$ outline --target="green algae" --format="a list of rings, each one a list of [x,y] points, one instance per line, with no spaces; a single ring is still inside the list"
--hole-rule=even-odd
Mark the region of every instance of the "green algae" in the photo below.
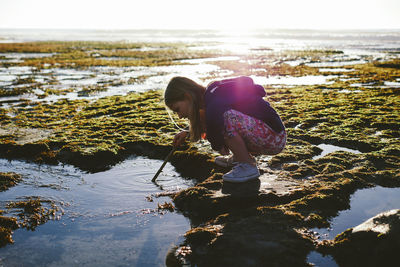
[[[153,44],[118,42],[82,42],[72,41],[68,42],[64,41],[48,41],[45,42],[7,43],[0,44],[0,52],[5,53],[9,52],[26,53],[52,53],[52,55],[47,57],[27,58],[20,62],[0,62],[0,64],[6,67],[13,66],[31,66],[39,69],[52,67],[71,68],[86,68],[92,66],[114,66],[118,67],[139,66],[157,66],[182,64],[179,60],[186,59],[214,57],[220,53],[213,51],[200,51],[187,50],[190,46],[180,43],[151,43]]]
[[[0,247],[2,247],[8,244],[14,243],[13,242],[12,237],[12,231],[11,229],[0,226]]]
[[[51,201],[45,200],[35,197],[29,197],[24,200],[15,202],[11,201],[6,205],[8,216],[1,215],[6,212],[0,210],[0,247],[13,243],[12,235],[13,231],[19,228],[24,228],[28,230],[34,231],[38,226],[46,222],[59,216],[59,208]]]
[[[230,212],[229,214],[223,214],[209,224],[202,226],[198,226],[187,232],[186,239],[191,249],[191,253],[188,258],[200,266],[245,266],[250,265],[259,266],[269,262],[274,264],[278,262],[283,265],[288,266],[306,266],[300,259],[305,256],[305,252],[304,248],[312,248],[312,240],[293,228],[300,226],[298,222],[288,215],[279,210],[271,208],[256,209],[252,208],[244,211],[240,210]],[[291,258],[286,256],[291,254]]]
[[[59,209],[52,201],[44,200],[38,197],[30,197],[25,200],[14,202],[9,202],[7,205],[7,209],[11,210],[19,217],[18,221],[19,227],[25,228],[29,230],[35,230],[37,226],[38,226],[46,222],[51,218],[55,218]],[[42,205],[45,203],[47,205]]]
[[[1,137],[2,142],[0,152],[6,157],[27,157],[40,162],[50,163],[58,160],[64,162],[71,163],[88,170],[103,169],[119,161],[134,150],[138,154],[146,154],[161,158],[168,149],[172,141],[174,126],[166,117],[167,113],[164,107],[159,101],[162,92],[150,91],[143,94],[130,94],[124,97],[118,96],[100,99],[93,103],[83,100],[70,101],[66,100],[61,100],[53,104],[36,103],[33,107],[13,109],[17,116],[8,119],[12,122],[1,124],[4,133]],[[38,132],[47,129],[48,135],[41,139],[37,138],[32,140],[32,144],[18,145],[21,138],[17,134],[10,135],[10,129],[16,129],[23,133],[35,128]],[[144,151],[143,146],[153,147],[152,151]],[[30,151],[27,156],[26,150]]]
[[[0,172],[0,191],[4,191],[11,187],[16,185],[16,184],[22,180],[22,179],[21,175],[14,173],[6,173]]]
[[[160,213],[164,211],[168,211],[173,212],[175,209],[172,203],[168,202],[164,202],[163,204],[158,203],[157,205],[157,209],[159,213]]]
[[[399,129],[400,106],[399,89],[383,85],[400,77],[398,60],[344,66],[346,71],[336,72],[331,84],[282,88],[266,87],[267,99],[282,117],[288,134],[287,146],[282,153],[269,158],[259,157],[259,161],[267,163],[259,168],[265,177],[269,175],[286,189],[279,189],[273,186],[267,190],[259,183],[243,185],[239,188],[223,183],[221,176],[227,170],[214,166],[210,148],[186,144],[173,154],[171,162],[182,175],[197,179],[199,184],[173,195],[175,207],[195,222],[192,229],[185,235],[186,257],[199,266],[262,264],[266,262],[277,265],[305,265],[306,254],[317,246],[314,237],[306,234],[305,229],[329,226],[329,220],[341,210],[348,208],[350,196],[357,189],[378,185],[400,187]],[[175,129],[161,101],[162,91],[150,91],[122,96],[105,97],[91,102],[87,100],[63,100],[53,103],[26,103],[10,108],[0,108],[0,156],[8,158],[23,158],[41,163],[66,162],[90,171],[103,170],[133,154],[163,159],[170,151]],[[57,53],[50,57],[31,59],[12,64],[41,67],[52,66],[83,68],[94,65],[123,66],[175,64],[178,59],[206,57],[217,53],[187,55],[183,46],[158,46],[160,51],[140,51],[141,44],[126,44],[86,42],[12,44],[0,46],[0,51]],[[292,76],[321,75],[318,68],[302,65],[292,66],[283,62],[302,59],[317,63],[330,55],[341,55],[341,51],[315,51],[274,52],[262,57],[255,55],[236,61],[216,61],[217,65],[238,75],[288,75]],[[359,154],[337,151],[316,159],[322,151],[318,144],[327,144],[358,150]],[[175,210],[171,203],[159,204],[159,212]],[[91,94],[100,88],[84,88],[81,94]],[[7,239],[11,230],[0,230]],[[179,125],[184,127],[185,121],[176,119]],[[115,57],[127,59],[123,61],[112,59]],[[364,84],[355,88],[354,83]]]
[[[20,227],[19,226],[19,225],[16,217],[3,216],[4,211],[0,210],[0,247],[2,247],[8,244],[10,244],[14,242],[12,238],[12,231]]]
[[[229,237],[224,230],[228,227],[223,223],[227,221],[234,225],[241,225],[234,220],[230,221],[232,214],[238,214],[235,219],[247,218],[247,212],[254,206],[264,209],[273,206],[288,216],[283,224],[289,227],[329,227],[329,219],[337,215],[338,211],[348,208],[351,194],[357,189],[377,185],[398,187],[400,183],[399,177],[400,157],[398,140],[400,121],[399,89],[387,87],[367,88],[351,93],[342,93],[338,91],[349,87],[344,84],[335,83],[328,86],[299,86],[285,89],[267,88],[267,98],[282,116],[288,132],[288,144],[283,152],[269,159],[269,166],[276,169],[280,174],[295,180],[300,180],[302,184],[301,192],[285,198],[277,195],[273,198],[261,198],[261,195],[256,196],[256,201],[242,198],[242,202],[248,202],[248,206],[229,201],[224,197],[215,198],[215,193],[220,188],[221,180],[215,180],[209,188],[203,182],[178,194],[174,199],[177,206],[196,221],[199,217],[198,213],[203,213],[205,224],[200,227],[198,241],[192,230],[186,245],[192,246],[192,260],[201,265],[204,261],[203,257],[210,261],[218,259],[215,250],[219,253],[229,253],[230,249],[217,249],[212,243],[227,239],[225,246],[239,238],[257,240],[252,235],[242,234],[243,229],[247,229],[252,222],[233,232],[240,237]],[[350,77],[357,76],[358,82],[370,82],[369,77],[373,80],[393,81],[398,78],[398,71],[391,62],[386,65],[374,64],[354,65],[355,71],[341,73]],[[317,159],[312,159],[321,153],[321,149],[315,146],[322,143],[359,150],[360,154],[338,151]],[[222,223],[221,236],[217,237],[203,229]],[[303,254],[298,260],[297,265],[305,264]],[[230,250],[242,249],[249,244],[243,244]],[[283,263],[272,255],[268,260]],[[264,230],[266,235],[271,235],[272,230]],[[310,237],[300,235],[305,241]],[[220,218],[217,222],[209,219]],[[198,249],[200,240],[203,244]],[[280,230],[285,237],[285,231]],[[266,237],[267,242],[273,242]],[[253,256],[260,257],[261,253]],[[207,249],[207,253],[200,252]],[[295,221],[294,225],[288,222]],[[230,199],[235,198],[231,194]]]

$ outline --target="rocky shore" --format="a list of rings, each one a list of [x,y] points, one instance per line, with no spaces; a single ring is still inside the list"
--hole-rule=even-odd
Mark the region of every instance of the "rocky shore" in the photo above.
[[[357,247],[357,255],[374,255],[375,262],[392,263],[399,248],[398,211],[392,211],[370,220],[363,229],[357,225],[330,241],[321,241],[310,229],[317,227],[328,227],[331,219],[340,211],[349,208],[350,196],[358,189],[377,186],[400,187],[400,91],[398,87],[383,86],[383,81],[397,81],[400,77],[400,60],[350,65],[340,74],[341,78],[325,85],[309,85],[274,88],[266,86],[267,100],[280,112],[288,133],[288,142],[284,152],[273,157],[261,156],[257,159],[262,174],[259,180],[240,185],[223,183],[221,175],[228,170],[219,168],[213,164],[214,153],[205,142],[198,144],[187,144],[174,153],[171,162],[181,174],[196,179],[197,185],[172,195],[175,208],[189,218],[194,226],[185,235],[185,242],[167,256],[167,265],[182,265],[189,262],[198,266],[308,266],[306,259],[310,251],[317,250],[333,256],[341,266],[351,266],[355,257],[351,248]],[[91,101],[85,99],[71,100],[63,99],[52,103],[23,101],[13,106],[0,108],[0,157],[10,159],[21,159],[43,164],[67,163],[90,172],[103,171],[133,154],[162,159],[168,154],[175,129],[162,102],[162,91],[155,90],[142,93],[131,93],[121,96],[110,96]],[[43,223],[57,211],[55,207],[41,207],[41,200],[26,199],[32,209],[23,203],[10,204],[9,208],[26,209],[23,213],[42,214],[36,222],[24,223],[30,219],[0,216],[0,245],[12,242],[11,232],[18,227]],[[296,75],[310,74],[318,70],[306,66],[293,68],[285,64],[275,68]],[[19,174],[2,173],[0,186],[3,191],[19,181]],[[353,88],[342,77],[350,78],[351,82],[374,83],[372,87]],[[337,147],[328,154],[318,157],[324,150],[321,144]],[[377,250],[371,254],[369,243],[380,242]],[[241,66],[231,64],[231,70],[240,75]],[[383,232],[374,230],[382,228],[391,229]],[[221,67],[226,66],[227,62],[220,62]],[[184,121],[177,120],[178,124],[184,125]],[[390,232],[390,238],[386,238],[386,232]]]

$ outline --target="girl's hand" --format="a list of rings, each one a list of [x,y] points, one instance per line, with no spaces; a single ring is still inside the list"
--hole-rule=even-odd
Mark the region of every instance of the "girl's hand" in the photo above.
[[[229,153],[229,149],[225,146],[223,146],[219,151],[220,154],[223,155],[228,155]]]
[[[173,142],[173,146],[176,147],[180,146],[185,140],[188,134],[188,132],[187,131],[183,131],[175,135]]]

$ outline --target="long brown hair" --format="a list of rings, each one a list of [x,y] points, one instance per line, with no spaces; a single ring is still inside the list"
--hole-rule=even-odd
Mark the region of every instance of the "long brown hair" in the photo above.
[[[203,132],[200,116],[200,109],[204,108],[204,99],[205,87],[197,83],[192,80],[185,77],[179,77],[179,76],[171,79],[166,89],[164,94],[164,98],[165,104],[170,108],[175,102],[184,100],[186,92],[190,95],[191,103],[191,107],[189,116],[190,126],[189,133],[190,131],[190,140],[194,141],[198,141],[200,139]]]

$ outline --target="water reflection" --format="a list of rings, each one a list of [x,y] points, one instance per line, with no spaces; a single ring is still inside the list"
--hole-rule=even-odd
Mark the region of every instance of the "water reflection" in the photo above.
[[[321,254],[315,251],[313,251],[309,253],[307,257],[307,262],[311,264],[316,267],[338,267],[338,266],[334,259],[329,255],[324,256]]]
[[[362,189],[355,192],[351,198],[350,203],[350,209],[341,211],[338,216],[332,219],[330,223],[332,227],[317,229],[319,228],[310,229],[317,233],[321,239],[334,239],[336,235],[340,234],[349,228],[357,226],[368,219],[378,214],[388,210],[400,208],[400,188],[386,188],[378,186],[373,188]],[[313,251],[308,254],[307,261],[315,266],[330,266],[334,267],[338,266],[332,257],[328,255],[324,256],[316,251]]]
[[[27,196],[39,196],[43,199],[50,199],[63,208],[66,214],[58,221],[49,221],[32,232],[21,229],[16,230],[13,236],[15,243],[0,249],[0,262],[6,266],[109,266],[163,265],[169,248],[180,243],[183,235],[191,227],[188,219],[177,213],[157,210],[157,204],[171,201],[170,197],[153,197],[158,193],[164,192],[150,181],[162,162],[141,157],[136,157],[125,161],[109,170],[104,172],[89,174],[68,166],[41,166],[20,161],[12,161],[0,160],[0,172],[13,171],[23,175],[23,182],[16,186],[0,194],[0,209],[4,208],[6,202]],[[157,181],[166,190],[176,190],[190,186],[192,182],[179,176],[171,165],[167,164]]]
[[[324,239],[333,239],[338,234],[342,233],[347,229],[358,225],[370,218],[382,212],[400,208],[400,188],[386,188],[378,186],[372,188],[362,189],[355,192],[351,198],[350,203],[350,209],[339,212],[339,215],[331,220],[331,228],[324,228],[320,229],[316,228],[312,230],[318,233]]]

